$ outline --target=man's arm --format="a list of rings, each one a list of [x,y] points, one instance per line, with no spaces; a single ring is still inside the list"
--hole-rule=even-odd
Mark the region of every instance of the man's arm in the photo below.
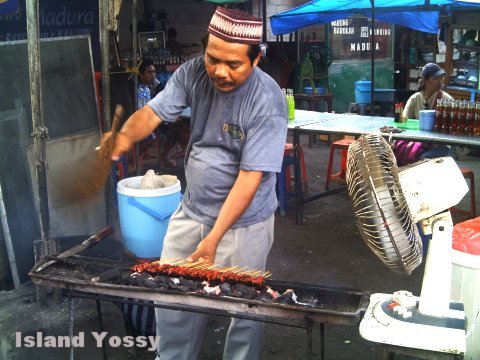
[[[264,173],[260,171],[251,171],[241,170],[221,209],[217,219],[211,231],[199,244],[196,251],[186,260],[192,262],[198,260],[204,262],[213,263],[218,245],[225,234],[242,215],[247,209],[251,203],[260,185]]]
[[[134,143],[145,139],[157,127],[162,123],[162,119],[147,105],[140,109],[130,116],[116,136],[115,145],[112,154],[112,160],[117,161],[119,157],[130,149]],[[102,140],[102,146],[110,135],[107,133]]]

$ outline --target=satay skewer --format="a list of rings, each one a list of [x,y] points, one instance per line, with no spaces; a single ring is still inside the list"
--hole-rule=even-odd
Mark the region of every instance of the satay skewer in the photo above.
[[[182,260],[176,261],[172,264],[154,262],[136,265],[132,269],[132,271],[141,272],[148,272],[153,275],[157,274],[161,274],[178,277],[186,277],[202,279],[210,281],[215,281],[239,283],[255,286],[261,286],[264,284],[265,276],[262,276],[262,271],[256,270],[246,270],[248,267],[240,267],[236,266],[223,268],[217,268],[217,265],[213,264],[202,264],[194,263],[193,266],[185,266],[182,264],[189,265],[193,265],[190,263],[186,263]],[[268,272],[265,272],[266,277],[272,275]]]

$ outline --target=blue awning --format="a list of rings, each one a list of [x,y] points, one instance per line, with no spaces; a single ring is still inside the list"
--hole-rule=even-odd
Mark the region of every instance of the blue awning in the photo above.
[[[6,0],[6,2],[4,1],[0,1],[0,15],[5,14],[13,13],[18,11],[19,7],[19,1],[17,0]]]
[[[480,0],[466,0],[462,1],[450,0],[374,0],[375,20],[379,20],[385,22],[405,26],[417,30],[430,33],[437,33],[439,25],[439,10],[443,7],[449,9],[464,9],[470,7],[476,7],[480,8]],[[272,31],[274,35],[286,34],[307,26],[323,24],[348,17],[355,14],[361,14],[371,18],[372,6],[370,0],[313,0],[313,1],[287,11],[274,15],[270,17]]]

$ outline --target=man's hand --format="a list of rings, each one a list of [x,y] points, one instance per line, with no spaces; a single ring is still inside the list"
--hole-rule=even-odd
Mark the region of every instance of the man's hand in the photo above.
[[[215,260],[216,253],[219,241],[217,241],[212,238],[208,236],[201,241],[197,247],[197,250],[193,253],[187,258],[187,262],[194,262],[198,261],[202,263],[208,263],[213,264]]]
[[[120,157],[132,148],[133,144],[128,137],[128,136],[120,132],[116,134],[115,141],[115,145],[114,143],[111,156],[111,160],[118,161]],[[111,135],[111,132],[108,132],[103,135],[100,146],[103,147],[108,147]]]
[[[135,143],[135,142],[140,141],[147,137],[162,121],[153,111],[149,106],[145,106],[145,107],[135,112],[126,122],[121,129],[116,135],[115,142],[112,149],[111,160],[115,161],[119,160],[120,156],[130,150]],[[101,148],[110,149],[110,143],[111,132],[108,132],[103,135],[100,145]]]
[[[241,216],[249,206],[262,180],[263,173],[258,171],[252,171],[240,170],[237,179],[220,211],[219,215],[211,231],[199,244],[196,251],[187,258],[187,262],[192,262],[197,261],[209,263],[214,263],[217,247],[225,234]]]

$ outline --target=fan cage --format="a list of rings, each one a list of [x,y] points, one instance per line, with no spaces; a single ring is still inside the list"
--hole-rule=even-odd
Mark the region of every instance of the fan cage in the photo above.
[[[398,170],[395,157],[388,142],[379,135],[363,135],[349,147],[347,161],[347,171],[346,176],[348,192],[352,202],[358,229],[365,243],[384,264],[394,272],[410,274],[422,261],[422,245],[417,228],[412,219],[398,176]]]

